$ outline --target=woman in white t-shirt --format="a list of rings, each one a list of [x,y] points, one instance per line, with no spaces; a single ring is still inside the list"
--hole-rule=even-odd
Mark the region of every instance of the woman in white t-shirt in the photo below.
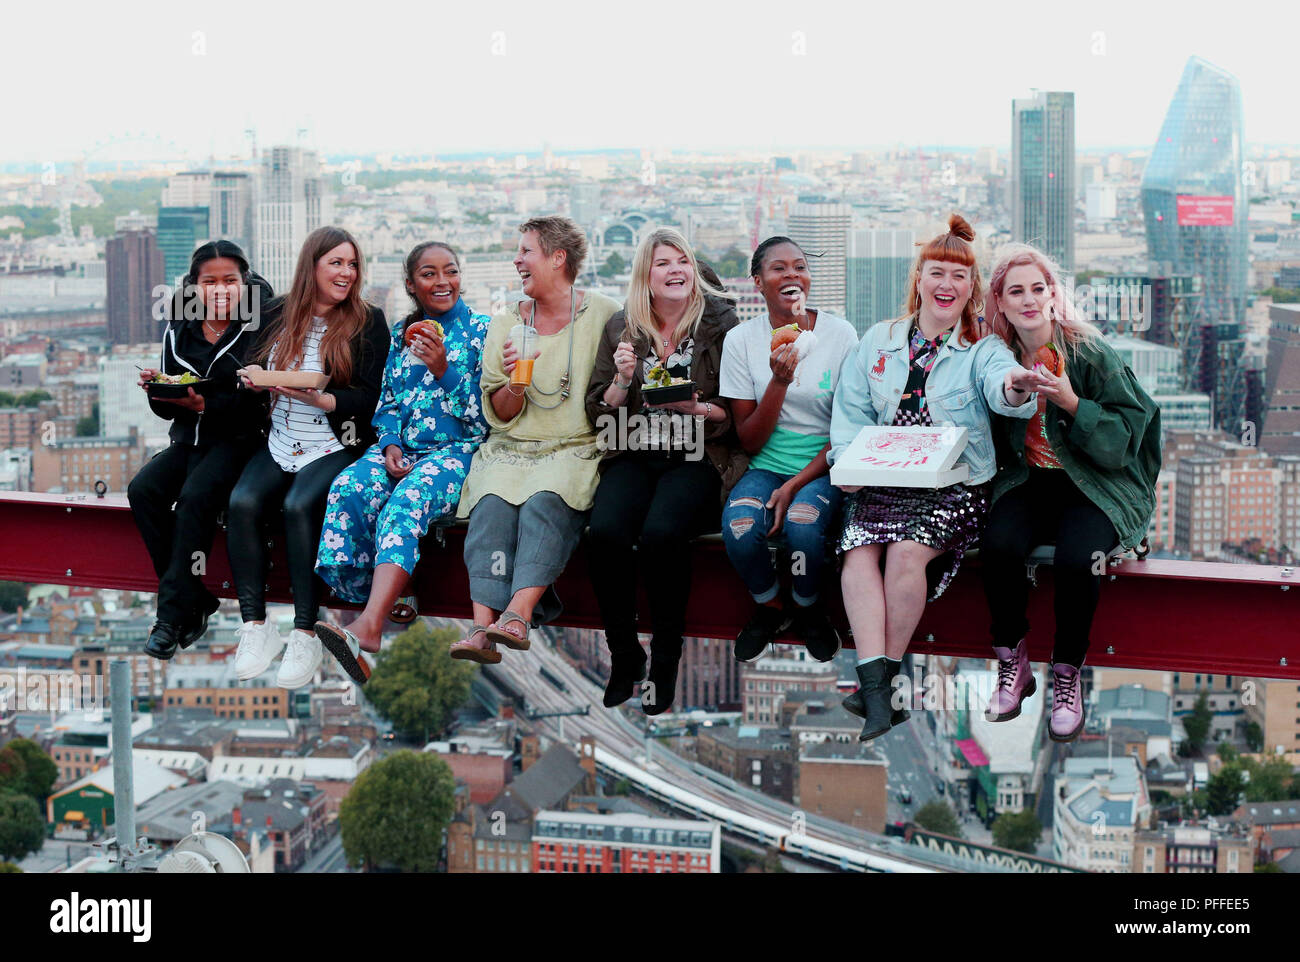
[[[842,644],[818,597],[827,554],[826,537],[836,520],[842,495],[830,484],[827,464],[832,402],[842,363],[857,348],[857,332],[845,319],[805,306],[812,281],[804,251],[791,239],[777,235],[762,242],[752,257],[751,274],[767,305],[767,314],[735,326],[725,338],[720,376],[720,395],[728,399],[739,441],[750,457],[749,469],[733,487],[723,511],[722,530],[725,547],[756,603],[755,611],[735,642],[735,657],[744,661],[754,658],[789,625],[817,660],[830,661]],[[789,550],[790,606],[782,607],[780,580],[768,548],[768,538],[783,531]],[[783,343],[797,332],[798,342]]]
[[[243,620],[235,662],[236,677],[246,681],[263,673],[287,643],[266,617],[264,588],[267,568],[265,527],[282,507],[295,616],[276,683],[290,689],[310,683],[322,661],[323,647],[314,632],[323,585],[314,569],[328,493],[334,477],[358,458],[375,439],[371,420],[377,406],[389,343],[389,331],[382,311],[361,299],[363,262],[359,247],[348,231],[324,226],[306,237],[288,295],[270,306],[255,357],[270,370],[319,372],[329,375],[328,385],[321,391],[274,387],[268,443],[252,458],[232,492],[228,515],[227,547]],[[256,389],[245,376],[245,388]]]

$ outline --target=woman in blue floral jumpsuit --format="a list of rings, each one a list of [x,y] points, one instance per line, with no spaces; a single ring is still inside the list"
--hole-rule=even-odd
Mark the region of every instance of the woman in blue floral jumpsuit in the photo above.
[[[419,542],[435,519],[454,516],[473,455],[489,431],[481,411],[481,358],[489,317],[471,312],[460,296],[460,265],[456,253],[444,244],[434,242],[418,245],[406,260],[406,285],[418,308],[394,328],[379,404],[373,419],[379,442],[333,480],[315,570],[339,598],[366,606],[360,617],[345,629],[322,621],[316,625],[317,635],[357,683],[363,683],[370,673],[361,651],[378,652],[384,621],[407,584],[419,558]],[[418,332],[408,347],[404,339],[407,327],[426,318],[442,324],[443,338]]]

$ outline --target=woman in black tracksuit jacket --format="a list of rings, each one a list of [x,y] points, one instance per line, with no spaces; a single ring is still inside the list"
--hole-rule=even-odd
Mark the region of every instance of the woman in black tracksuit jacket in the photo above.
[[[260,308],[271,300],[272,290],[267,282],[251,270],[243,251],[231,241],[221,240],[202,245],[193,255],[188,274],[172,303],[172,319],[165,330],[159,369],[145,369],[140,376],[141,387],[159,371],[173,376],[188,373],[208,379],[200,395],[191,388],[187,397],[175,400],[149,400],[155,414],[172,422],[169,446],[144,465],[127,488],[131,509],[159,579],[157,619],[146,644],[145,653],[160,659],[170,659],[178,646],[187,647],[205,632],[208,618],[217,609],[218,600],[202,583],[220,512],[226,508],[231,491],[250,457],[264,441],[263,427],[267,414],[267,398],[242,389],[236,373],[251,355],[258,335]]]

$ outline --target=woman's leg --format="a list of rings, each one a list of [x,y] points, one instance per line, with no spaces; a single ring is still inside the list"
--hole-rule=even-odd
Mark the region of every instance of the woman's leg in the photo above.
[[[838,519],[842,493],[830,483],[829,476],[822,476],[803,486],[796,494],[787,511],[783,527],[791,554],[792,598],[798,606],[811,606],[818,599],[827,551],[827,534]]]
[[[1014,649],[1028,632],[1029,625],[1026,616],[1029,587],[1025,569],[1026,560],[1033,546],[1035,528],[1034,515],[1037,500],[1032,489],[1034,479],[1008,491],[992,505],[980,546],[980,564],[985,596],[990,611],[993,646]]]
[[[519,508],[494,495],[487,495],[480,499],[471,512],[464,544],[464,559],[468,574],[474,623],[491,626],[510,603],[511,589],[511,574],[514,564],[519,516]],[[470,640],[476,647],[487,647],[487,639],[481,633]]]
[[[595,496],[587,537],[590,577],[602,617],[606,642],[612,655],[626,654],[636,658],[643,658],[637,638],[637,605],[638,555],[633,549],[645,523],[655,489],[655,477],[651,466],[643,459],[627,454],[612,461],[602,475]]]
[[[922,616],[928,593],[926,565],[942,553],[937,549],[909,540],[891,543],[887,546],[884,577],[886,658],[898,663],[906,653],[913,634]]]
[[[779,583],[768,548],[768,529],[771,524],[771,512],[765,507],[772,494],[785,480],[780,475],[760,469],[749,469],[732,489],[722,515],[722,534],[728,557],[753,597],[758,604],[778,603]]]
[[[187,477],[190,451],[186,445],[173,444],[156,455],[142,467],[128,485],[127,494],[133,517],[148,551],[157,576],[161,580],[169,568],[173,555],[175,516],[172,508]]]
[[[328,495],[333,480],[357,458],[352,450],[345,449],[315,460],[295,474],[283,501],[287,559],[295,612],[294,628],[312,634],[318,617],[319,602],[324,593],[324,584],[314,572]]]
[[[266,616],[265,599],[266,551],[264,535],[264,519],[271,508],[279,504],[294,477],[279,467],[268,449],[264,445],[247,464],[231,494],[227,518],[227,549],[243,622],[264,623]]]
[[[511,573],[512,593],[509,607],[526,621],[533,622],[535,610],[555,581],[562,573],[579,541],[590,512],[573,511],[559,495],[544,490],[532,496],[520,508],[514,566]],[[541,615],[542,620],[552,620],[559,611],[544,611]],[[552,591],[550,607],[557,607],[557,598]]]
[[[374,579],[365,608],[351,629],[367,651],[379,651],[383,626],[396,601],[406,587],[419,561],[419,544],[433,521],[454,514],[465,474],[464,460],[435,453],[422,458],[411,472],[398,483],[379,514],[375,538]]]
[[[675,643],[679,654],[692,578],[690,541],[701,534],[719,529],[719,495],[721,480],[711,461],[679,462],[663,473],[655,486],[641,530],[642,570],[649,595],[654,638],[670,645]]]
[[[327,505],[316,557],[315,570],[337,597],[355,604],[364,603],[369,596],[376,559],[376,534],[380,515],[397,483],[387,472],[382,453],[373,445],[363,457],[344,469],[333,481],[327,497]]]
[[[852,631],[854,644],[859,660],[883,656],[886,650],[886,637],[885,633],[886,615],[884,584],[880,563],[885,544],[868,544],[851,549],[844,554],[841,575],[841,591],[847,617]]]
[[[1053,663],[1082,667],[1089,645],[1090,632],[1099,597],[1106,556],[1119,543],[1114,526],[1103,512],[1080,492],[1063,510],[1058,528],[1053,566],[1054,602],[1056,625]]]

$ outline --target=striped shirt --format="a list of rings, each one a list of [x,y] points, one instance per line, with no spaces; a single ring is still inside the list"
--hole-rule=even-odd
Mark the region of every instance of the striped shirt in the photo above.
[[[283,395],[276,395],[273,403],[268,447],[277,464],[286,472],[297,472],[320,458],[343,449],[343,445],[335,435],[323,410]],[[323,372],[319,351],[320,341],[325,329],[325,320],[316,317],[304,343],[304,356],[299,371]],[[271,370],[278,370],[274,350],[267,366]]]

